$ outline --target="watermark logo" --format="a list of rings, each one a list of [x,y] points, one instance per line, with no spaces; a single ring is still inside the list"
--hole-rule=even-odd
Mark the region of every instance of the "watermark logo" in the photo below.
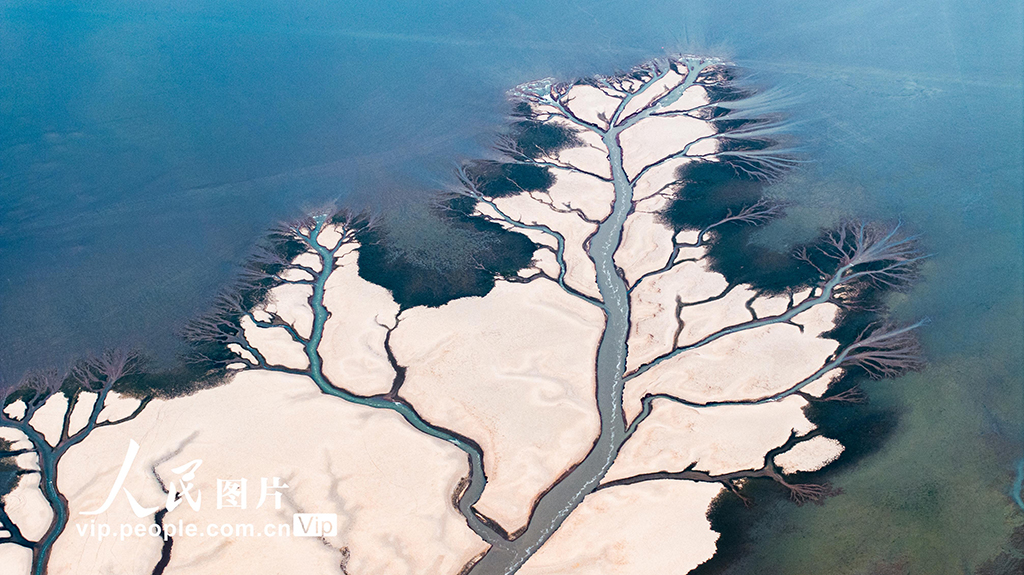
[[[153,523],[124,523],[119,526],[93,521],[75,526],[80,536],[102,539],[118,537],[122,540],[131,537],[160,537],[166,540],[175,537],[329,537],[337,535],[339,527],[338,515],[334,513],[293,513],[292,523],[268,523],[261,525],[250,523],[185,523],[182,519],[163,521],[158,519]],[[203,462],[199,458],[170,470],[177,477],[164,485],[167,500],[162,506],[144,507],[124,485],[140,450],[138,442],[131,439],[122,465],[104,502],[96,509],[78,512],[82,515],[95,516],[106,512],[122,492],[136,517],[143,518],[173,511],[184,502],[195,511],[200,511],[203,501],[201,490],[193,481]],[[269,508],[272,500],[274,510],[282,510],[282,492],[290,487],[279,477],[261,477],[259,483],[259,497],[254,508],[249,505],[250,484],[247,478],[216,479],[216,509],[252,509]]]
[[[337,535],[338,521],[337,514],[317,513],[297,513],[293,515],[293,522],[292,531],[295,536],[312,537],[329,537]]]
[[[170,470],[175,474],[180,476],[176,485],[173,480],[167,490],[167,497],[164,509],[172,511],[185,500],[194,511],[199,511],[202,503],[202,492],[191,483],[203,462],[200,458]],[[123,486],[140,448],[137,442],[130,440],[129,446],[118,474],[104,502],[95,510],[78,512],[82,515],[98,515],[108,510],[116,498],[119,492],[123,491],[136,517],[146,517],[158,511],[161,507],[143,507],[131,493]],[[217,479],[217,490],[216,509],[234,508],[247,509],[247,478],[240,479]],[[262,476],[260,483],[260,495],[256,508],[262,508],[270,495],[274,496],[274,509],[281,509],[281,490],[290,487],[278,477],[268,478]]]

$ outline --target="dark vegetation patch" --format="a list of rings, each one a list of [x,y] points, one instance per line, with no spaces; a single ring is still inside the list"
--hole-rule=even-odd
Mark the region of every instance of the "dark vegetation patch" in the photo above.
[[[120,393],[139,398],[150,396],[164,398],[185,396],[220,384],[229,373],[225,366],[241,359],[221,342],[207,338],[186,338],[189,350],[180,364],[163,371],[143,371],[124,377],[114,389]],[[219,326],[238,326],[245,311],[265,302],[270,290],[282,283],[276,276],[285,268],[286,264],[309,249],[302,241],[275,231],[267,236],[241,266],[236,282],[223,290],[220,301],[213,305],[207,316]],[[221,305],[226,297],[237,301],[237,305]]]
[[[976,575],[1019,575],[1024,572],[1024,524],[1014,530],[1000,554],[981,565],[975,571]]]
[[[778,504],[779,500],[785,496],[775,483],[770,481],[747,481],[742,490],[744,495],[753,499],[756,503],[751,507],[746,507],[740,498],[726,490],[716,497],[709,508],[707,516],[713,530],[721,534],[717,542],[715,554],[708,560],[689,572],[689,575],[718,575],[724,573],[733,564],[757,548],[758,542],[752,527],[771,519],[772,503]],[[776,575],[767,571],[758,575]]]
[[[799,481],[824,481],[831,474],[854,465],[883,446],[898,426],[902,414],[891,408],[882,408],[869,402],[861,403],[827,402],[814,402],[804,409],[807,418],[824,432],[825,436],[838,440],[844,445],[845,449],[838,459],[818,472],[796,474]],[[838,393],[862,383],[866,377],[856,374],[849,374],[830,385],[830,394]]]
[[[532,110],[529,104],[522,102],[514,106],[509,132],[500,138],[504,143],[503,148],[508,148],[514,157],[534,159],[553,154],[563,149],[581,146],[583,143],[569,127],[540,122],[534,118]]]
[[[739,83],[738,70],[732,67],[722,66],[712,66],[703,70],[696,81],[704,86],[710,102],[714,103],[736,101],[751,97],[755,92],[750,88],[746,87]]]
[[[363,243],[359,253],[359,275],[365,279],[389,290],[403,309],[420,305],[435,307],[461,297],[484,296],[494,287],[496,277],[512,276],[530,264],[536,245],[524,235],[504,230],[501,225],[470,215],[476,200],[463,196],[456,196],[446,201],[442,220],[443,224],[468,233],[474,240],[472,259],[476,264],[446,267],[425,265],[389,243],[386,233],[376,229],[366,230],[360,239]]]
[[[718,150],[722,152],[755,151],[768,149],[774,145],[774,143],[764,139],[752,139],[726,138],[719,141]]]
[[[186,396],[217,385],[222,382],[226,371],[220,363],[193,362],[183,363],[171,369],[160,371],[145,371],[125,376],[112,389],[120,394],[139,399],[149,397],[164,399]],[[229,359],[237,360],[237,355],[230,353]]]
[[[495,198],[512,196],[525,192],[547,190],[554,182],[554,177],[546,167],[521,163],[508,163],[486,160],[481,160],[468,163],[465,167],[466,175],[474,181],[479,192],[488,197]]]
[[[730,162],[701,162],[686,163],[676,173],[678,185],[676,195],[663,213],[664,220],[676,230],[701,230],[761,200],[765,191],[766,183],[737,168]],[[810,266],[794,259],[791,255],[755,244],[750,240],[757,227],[740,223],[730,223],[715,228],[712,232],[715,236],[708,246],[707,259],[710,269],[723,275],[730,284],[747,283],[763,293],[775,294],[801,290],[819,278],[817,272]]]
[[[15,462],[14,457],[4,457],[0,456],[0,498],[6,494],[11,492],[16,487],[20,477],[18,473],[19,469]],[[0,452],[12,450],[13,442],[0,437]]]
[[[404,308],[422,305],[436,307],[461,297],[484,296],[494,287],[496,278],[513,276],[529,265],[537,246],[524,235],[506,230],[497,224],[473,215],[477,200],[467,196],[453,195],[440,199],[435,215],[438,224],[447,228],[441,235],[453,239],[452,243],[435,246],[410,246],[394,239],[385,222],[375,226],[362,226],[358,233],[361,246],[358,259],[360,276],[391,291],[395,300]],[[492,198],[504,197],[528,191],[544,191],[554,183],[554,177],[547,168],[522,162],[583,144],[572,128],[543,123],[535,118],[529,104],[521,103],[513,108],[508,131],[499,138],[498,148],[507,154],[511,161],[476,160],[465,164],[464,173],[480,193]],[[214,341],[193,341],[189,365],[166,372],[136,376],[125,384],[128,393],[139,395],[160,390],[165,395],[183,395],[219,383],[227,374],[224,366],[238,358],[221,343]],[[216,314],[222,325],[237,325],[244,311],[264,302],[268,292],[279,283],[273,276],[282,268],[273,258],[252,258],[244,267],[242,282],[225,292],[240,297],[240,307]],[[306,246],[297,240],[272,233],[263,247],[270,254],[287,261],[306,251]],[[424,250],[431,251],[431,257],[422,257]]]
[[[472,238],[470,265],[445,266],[425,265],[389,240],[387,230],[369,229],[360,237],[359,272],[361,277],[391,291],[395,300],[404,308],[422,305],[437,307],[460,297],[485,296],[494,286],[495,278],[512,276],[529,265],[537,246],[524,235],[504,229],[501,225],[472,214],[479,200],[466,195],[452,194],[440,199],[436,212],[439,222],[464,237]],[[520,162],[583,144],[569,128],[542,123],[534,118],[529,104],[521,103],[513,109],[509,132],[501,137],[501,147],[514,161],[479,160],[468,162],[463,166],[463,175],[481,195],[491,198],[507,197],[526,192],[547,190],[556,180],[548,168]]]

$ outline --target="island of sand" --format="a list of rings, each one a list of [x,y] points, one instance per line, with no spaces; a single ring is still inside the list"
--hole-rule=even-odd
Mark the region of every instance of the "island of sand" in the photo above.
[[[33,455],[41,436],[52,448],[87,425],[98,425],[58,459],[54,485],[66,499],[67,524],[52,545],[45,573],[345,573],[350,575],[471,573],[576,574],[684,573],[714,556],[718,538],[706,514],[716,497],[742,497],[747,481],[773,481],[800,502],[826,497],[828,487],[799,483],[800,473],[818,470],[841,455],[844,447],[810,422],[804,408],[830,395],[830,385],[851,369],[900,370],[882,353],[906,345],[906,329],[880,328],[847,342],[828,337],[867,280],[899,278],[902,235],[879,228],[852,225],[803,256],[817,271],[806,281],[775,291],[734,281],[715,259],[713,248],[725,234],[775,218],[780,208],[764,198],[702,198],[695,195],[694,169],[727,166],[744,182],[774,177],[785,162],[768,148],[736,145],[771,133],[765,122],[723,123],[722,118],[752,119],[741,97],[730,91],[726,65],[712,60],[682,58],[652,62],[623,75],[564,84],[541,80],[515,90],[517,127],[500,145],[501,158],[466,163],[447,207],[458,217],[525,235],[536,247],[529,267],[499,277],[487,295],[457,298],[437,307],[407,306],[359,273],[369,220],[346,211],[318,214],[275,231],[268,249],[248,267],[262,280],[224,299],[189,334],[198,342],[223,348],[220,385],[173,399],[104,394],[102,408],[57,390],[33,410],[31,395],[7,404],[1,429],[24,469],[40,469]],[[46,473],[28,473],[4,499],[4,509],[28,541],[44,537],[55,513],[45,494]],[[32,546],[0,543],[0,563],[19,573],[33,572]],[[327,531],[305,538],[294,533],[296,513],[336,517]],[[682,202],[694,209],[674,218]]]

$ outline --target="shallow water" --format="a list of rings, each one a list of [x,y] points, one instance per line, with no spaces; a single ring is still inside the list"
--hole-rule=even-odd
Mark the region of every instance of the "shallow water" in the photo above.
[[[12,2],[0,3],[0,368],[8,377],[106,345],[132,341],[167,359],[177,350],[172,329],[204,306],[267,225],[339,196],[347,203],[380,208],[444,240],[420,215],[424,198],[450,180],[453,161],[481,156],[502,122],[505,90],[530,79],[610,72],[666,52],[689,51],[725,56],[748,68],[756,82],[781,89],[776,104],[789,112],[809,163],[772,191],[794,203],[788,219],[763,231],[758,240],[782,248],[843,216],[900,217],[923,235],[934,256],[920,287],[893,302],[902,316],[933,318],[923,337],[934,366],[922,374],[871,386],[873,401],[902,410],[899,428],[883,449],[833,480],[847,491],[824,508],[781,506],[756,526],[762,550],[734,568],[739,572],[868,572],[881,560],[921,573],[964,573],[996,553],[1011,528],[1024,522],[1009,493],[1024,446],[1021,190],[1024,15],[1018,2],[925,2],[649,2],[643,7],[610,2],[448,2],[428,7],[414,2],[369,3],[193,2],[100,2]]]

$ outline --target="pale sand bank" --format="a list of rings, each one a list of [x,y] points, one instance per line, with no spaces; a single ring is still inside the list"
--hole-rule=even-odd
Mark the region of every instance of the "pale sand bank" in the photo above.
[[[14,544],[0,544],[0,574],[5,575],[22,575],[30,573],[31,568],[32,554],[31,550],[25,548]]]
[[[58,392],[49,397],[44,405],[36,411],[29,422],[31,427],[43,435],[48,444],[54,447],[60,439],[63,426],[63,420],[69,404],[67,396],[62,392]]]
[[[78,535],[77,528],[94,520],[114,523],[152,523],[152,517],[135,518],[123,494],[100,516],[82,516],[79,511],[96,509],[106,497],[132,438],[142,446],[125,486],[145,506],[162,506],[167,500],[149,469],[153,464],[166,482],[178,477],[170,469],[201,458],[193,483],[203,496],[201,511],[195,513],[186,502],[166,515],[165,523],[252,523],[256,525],[290,523],[293,511],[338,513],[341,525],[338,535],[323,542],[315,538],[177,537],[167,573],[322,573],[336,571],[345,547],[351,555],[347,567],[350,574],[453,572],[485,547],[450,503],[451,494],[468,469],[465,454],[452,445],[415,431],[395,412],[360,407],[319,393],[308,378],[253,371],[239,373],[230,384],[171,401],[154,401],[136,420],[96,431],[62,460],[59,486],[71,502],[71,524],[55,545],[50,573],[149,573],[159,556],[161,540],[148,537],[102,541]],[[248,479],[248,510],[216,509],[217,479]],[[275,511],[269,501],[257,510],[261,477],[280,477],[289,485],[283,509]]]
[[[639,398],[648,393],[666,393],[695,402],[703,402],[759,398],[783,391],[817,370],[838,346],[837,341],[819,337],[834,326],[837,309],[833,304],[820,304],[796,316],[793,321],[800,325],[774,324],[731,334],[665,361],[627,384],[624,404],[628,416],[633,417],[640,409]],[[680,263],[672,270],[646,279],[630,294],[634,320],[631,325],[627,369],[634,369],[673,350],[678,335],[678,345],[693,344],[723,328],[751,321],[753,316],[745,305],[749,302],[760,318],[785,311],[789,298],[785,296],[759,296],[746,286],[737,286],[727,293],[728,284],[723,275],[709,271],[702,261]],[[683,308],[681,329],[676,314],[677,298],[689,306]],[[702,256],[704,248],[692,248]],[[795,294],[797,302],[805,294]]]
[[[555,177],[555,181],[546,193],[555,205],[561,208],[565,204],[569,204],[573,207],[580,209],[590,220],[601,220],[609,215],[614,201],[614,188],[612,183],[600,180],[591,176],[570,171],[555,169],[551,171]]]
[[[832,382],[840,378],[846,372],[842,368],[837,368],[827,372],[820,378],[804,387],[802,391],[814,397],[822,397],[827,391]]]
[[[605,319],[598,309],[566,294],[550,281],[525,284],[499,283],[487,296],[458,299],[438,308],[415,308],[406,312],[393,338],[394,353],[401,364],[409,367],[402,393],[428,421],[475,439],[482,446],[488,483],[477,508],[511,532],[525,524],[535,497],[569,467],[584,457],[600,429],[595,403],[593,359]]]
[[[26,412],[27,406],[25,402],[19,399],[11,403],[4,408],[3,411],[7,416],[17,419],[21,419]],[[0,435],[1,437],[5,428],[0,428]]]
[[[624,106],[621,118],[627,118],[665,95],[672,89],[678,86],[685,78],[673,70],[668,70],[663,77],[650,84],[643,92],[636,95]]]
[[[341,233],[336,225],[325,225],[318,234],[317,243],[328,250],[333,250],[338,244],[342,237]]]
[[[678,325],[675,313],[678,297],[684,304],[696,302],[718,295],[725,290],[728,284],[722,275],[709,272],[702,262],[684,262],[667,272],[647,278],[638,285],[631,294],[632,317],[627,364],[627,369],[631,370],[671,350]],[[710,316],[707,321],[713,321],[720,326],[728,325],[716,316]],[[741,301],[740,312],[746,313]],[[727,308],[724,313],[737,313]],[[699,255],[703,257],[703,247]],[[685,310],[690,317],[690,310]]]
[[[229,343],[227,346],[230,351],[238,355],[250,365],[257,365],[259,360],[248,350],[238,343]],[[246,364],[243,363],[241,364],[244,368]]]
[[[99,395],[91,392],[83,392],[80,393],[73,411],[69,420],[69,434],[72,435],[84,428],[88,424],[92,410]]]
[[[116,421],[128,416],[136,410],[142,401],[139,399],[122,395],[111,390],[106,397],[105,403],[97,419],[98,422],[111,421]]]
[[[695,143],[688,149],[688,155],[697,157],[698,156],[705,156],[705,159],[712,161],[717,161],[717,158],[711,155],[719,151],[719,142],[717,138],[708,138]]]
[[[308,302],[313,292],[313,287],[309,285],[286,283],[273,288],[268,295],[268,300],[263,307],[267,312],[276,314],[295,329],[297,333],[303,337],[308,338],[312,331],[314,317]],[[306,272],[301,272],[307,276]]]
[[[600,297],[596,281],[596,270],[593,262],[583,248],[585,241],[595,231],[596,226],[585,221],[574,213],[560,213],[553,210],[548,206],[525,194],[515,196],[495,199],[494,204],[502,213],[525,224],[531,225],[540,223],[561,234],[565,240],[564,259],[566,266],[565,283],[579,291],[593,297]],[[551,234],[538,230],[515,228],[509,228],[525,235],[536,243],[555,248],[558,242]],[[503,219],[487,204],[479,204],[478,211],[500,223]]]
[[[302,344],[296,342],[284,327],[259,327],[247,316],[243,316],[240,323],[244,331],[244,335],[249,344],[262,354],[268,364],[300,369],[308,368],[309,362]]]
[[[623,152],[623,167],[630,178],[637,176],[644,167],[677,154],[689,144],[693,144],[686,152],[691,155],[706,153],[707,149],[694,144],[698,139],[712,136],[716,133],[714,127],[708,122],[684,115],[680,116],[654,117],[643,119],[622,132],[620,136]]]
[[[677,180],[677,170],[694,160],[682,157],[665,161],[649,169],[634,185],[634,201],[641,202],[649,199],[660,193],[670,195],[674,193],[673,189],[665,187]]]
[[[556,256],[553,251],[541,249],[534,252],[530,268],[521,269],[518,275],[521,277],[528,277],[535,271],[539,271],[543,272],[550,278],[557,278],[560,271]]]
[[[399,308],[388,291],[359,277],[357,263],[358,251],[351,251],[336,260],[336,266],[325,286],[324,305],[331,315],[325,324],[323,336],[319,349],[322,357],[324,374],[335,384],[361,396],[389,392],[395,373],[386,356],[384,343],[388,327],[394,327]]]
[[[652,211],[635,212],[628,217],[624,227],[621,243],[614,255],[615,264],[625,271],[627,286],[632,284],[645,274],[662,268],[668,261],[672,251],[672,231],[660,221],[660,216]]]
[[[582,145],[561,150],[552,156],[540,159],[553,161],[556,163],[567,164],[605,178],[611,178],[611,170],[608,158],[608,150],[599,136],[588,130],[581,129],[578,125],[566,120],[556,118],[551,120],[551,124],[561,126],[574,133],[575,137],[581,141]]]
[[[293,263],[307,267],[317,272],[321,271],[322,265],[319,256],[314,252],[308,251],[301,254],[294,259]]]
[[[794,429],[801,435],[815,428],[802,411],[807,402],[799,397],[791,397],[784,400],[760,405],[721,406],[695,409],[669,400],[656,400],[651,413],[639,426],[633,437],[623,446],[605,481],[660,471],[681,471],[696,462],[696,470],[705,471],[714,475],[762,467],[767,452],[784,444]]]
[[[304,281],[313,281],[313,276],[308,271],[300,269],[286,269],[278,274],[281,279],[291,282]]]
[[[628,415],[633,416],[640,411],[640,398],[649,393],[665,393],[694,402],[701,403],[764,398],[785,391],[815,372],[838,346],[836,341],[811,335],[807,329],[802,333],[794,325],[774,324],[723,337],[695,350],[688,351],[669,359],[629,382],[626,387],[624,405]]]
[[[33,541],[41,539],[49,528],[53,515],[48,503],[39,488],[39,473],[31,473],[23,475],[19,480],[18,484],[12,491],[4,496],[4,509],[26,538]],[[39,469],[36,464],[21,467],[31,469]],[[34,454],[28,455],[34,459]]]
[[[685,90],[678,100],[661,108],[659,112],[682,112],[690,110],[709,103],[709,100],[706,89],[702,86],[694,85]]]
[[[681,481],[652,481],[626,486],[619,486],[589,494],[553,536],[517,573],[521,575],[600,575],[683,574],[713,556],[719,534],[712,530],[706,515],[709,505],[722,489],[721,485]]]
[[[807,472],[816,471],[836,460],[846,448],[837,440],[822,436],[817,436],[806,441],[799,443],[787,452],[777,455],[774,459],[774,463],[780,467],[783,473]]]
[[[568,108],[579,118],[607,130],[609,121],[621,101],[621,98],[611,96],[596,87],[584,84],[575,86],[568,92],[569,103]]]

